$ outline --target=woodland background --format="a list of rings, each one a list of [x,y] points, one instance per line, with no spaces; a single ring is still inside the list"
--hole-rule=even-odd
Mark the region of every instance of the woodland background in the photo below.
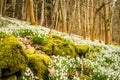
[[[97,39],[100,42],[105,41],[106,44],[110,44],[112,43],[117,44],[115,43],[120,44],[120,0],[0,0],[0,15],[4,17],[9,17],[16,18],[22,20],[31,22],[31,24],[36,25],[36,24],[60,31],[65,32],[71,34],[76,34],[81,36],[85,39],[89,38],[93,41]]]

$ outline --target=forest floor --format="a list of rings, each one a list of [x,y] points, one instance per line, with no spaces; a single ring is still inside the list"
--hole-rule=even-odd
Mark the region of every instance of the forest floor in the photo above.
[[[89,39],[84,40],[83,37],[76,35],[73,34],[69,35],[66,33],[64,33],[49,29],[38,25],[39,26],[34,26],[30,25],[30,23],[22,21],[16,19],[6,18],[0,17],[0,33],[8,33],[13,35],[20,41],[24,48],[27,54],[28,53],[29,55],[36,54],[40,54],[38,55],[45,54],[51,58],[51,61],[46,65],[41,66],[41,65],[37,67],[40,68],[40,74],[38,69],[38,73],[32,68],[28,66],[30,72],[27,72],[28,68],[25,73],[22,77],[23,80],[33,80],[37,79],[48,80],[120,80],[120,48],[119,46],[111,45],[106,45],[104,42],[100,43],[97,40],[93,42]],[[48,73],[42,72],[43,66],[47,67],[46,68],[45,70],[48,70]],[[44,60],[45,65],[46,64],[46,61],[43,59],[40,60]],[[46,76],[47,74],[47,78]]]

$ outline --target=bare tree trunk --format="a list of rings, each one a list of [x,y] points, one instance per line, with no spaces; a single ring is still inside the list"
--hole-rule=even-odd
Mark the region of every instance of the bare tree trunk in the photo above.
[[[68,25],[69,23],[68,30],[68,34],[71,34],[72,28],[71,20],[69,20]]]
[[[55,14],[57,14],[56,17],[55,26],[58,32],[59,31],[61,30],[59,29],[60,27],[58,26],[59,22],[58,17],[59,19],[59,9],[58,12]]]
[[[110,33],[111,35],[110,28],[109,15],[109,5],[108,4],[109,0],[105,0],[105,5],[106,3],[105,8],[105,42],[106,44],[110,44],[111,43],[111,39],[110,41],[111,37]]]
[[[30,16],[28,8],[29,3],[28,5],[28,0],[26,3],[26,19],[29,23],[30,21]]]
[[[69,12],[73,14],[69,15],[70,19],[69,17],[69,21],[68,25],[69,23],[68,28],[68,33],[71,34],[73,30],[73,27],[75,28],[75,24],[76,22],[75,23],[76,18],[75,20],[76,15],[75,17],[76,9],[77,2],[75,1],[74,3],[73,10],[69,10],[71,11]],[[74,32],[75,30],[74,28]],[[72,2],[72,4],[73,4],[73,3]]]
[[[83,36],[85,40],[87,36],[86,35],[86,26],[87,28],[86,23],[86,6],[88,5],[83,5],[83,14],[84,21],[83,24],[84,22],[83,30],[84,31],[83,34],[84,32]],[[84,3],[86,3],[86,0],[84,0]]]
[[[115,8],[114,2],[115,3],[114,1],[110,7],[110,17],[111,15],[110,20],[110,24],[111,32],[110,30],[111,34],[111,40],[110,38],[112,44],[112,31],[113,33],[112,29],[113,23],[114,18],[113,20],[114,16],[115,12],[114,14]],[[120,8],[119,10],[119,18],[120,16]]]
[[[94,13],[93,6],[93,0],[90,0],[90,5],[91,3],[90,9],[91,13],[90,11],[90,28],[91,40],[93,39],[93,34],[92,36],[93,32],[92,30],[93,24],[93,17]]]
[[[28,0],[28,6],[29,12],[29,16],[31,24],[36,24],[34,14],[34,9],[33,4],[33,0]]]
[[[59,26],[57,26],[59,14],[59,6],[58,8],[59,4],[59,0],[53,0],[53,4],[52,2],[53,6],[53,9],[51,17],[51,25],[49,26],[54,27],[55,27],[56,31],[57,29],[57,27]]]
[[[7,1],[5,0],[4,0],[3,11],[2,15],[5,16],[6,16],[6,8],[7,10],[6,5]]]
[[[42,0],[42,5],[41,18],[40,25],[42,26],[44,22],[44,16],[45,18],[44,14],[44,10],[45,4],[44,0]]]
[[[99,11],[99,42],[102,42],[103,38],[103,31],[102,33],[103,29],[103,25],[102,27],[103,24],[102,17],[101,15],[102,15]],[[103,1],[99,1],[98,5],[100,6],[102,2]],[[102,13],[102,10],[101,11]]]
[[[37,23],[39,23],[38,20],[38,7],[39,1],[36,1],[35,6],[35,19]]]
[[[90,37],[90,6],[89,8],[90,4],[89,2],[91,1],[87,0],[86,0],[87,2],[86,6],[87,5],[86,7],[87,13],[86,12],[87,17],[87,37]]]
[[[81,35],[81,27],[80,14],[80,2],[81,1],[77,0],[77,6],[78,18],[77,17],[78,21],[78,35]]]
[[[66,15],[65,2],[64,4],[65,1],[64,0],[60,0],[60,8],[62,21],[62,32],[66,32]]]
[[[25,20],[26,18],[25,14],[26,16],[25,4],[25,0],[22,0],[22,8],[21,12],[22,16],[22,20]]]
[[[3,0],[0,0],[0,14],[2,17],[3,9]]]
[[[16,0],[12,0],[12,5],[13,11],[12,16],[14,19],[15,15],[15,12]]]

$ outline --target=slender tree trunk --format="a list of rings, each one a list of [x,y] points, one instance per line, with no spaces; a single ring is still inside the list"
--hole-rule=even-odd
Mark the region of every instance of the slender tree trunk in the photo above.
[[[59,0],[53,0],[53,9],[51,17],[51,27],[55,27],[56,31],[57,29],[58,26],[57,25],[58,20],[59,8],[58,9],[59,4]]]
[[[84,22],[83,31],[84,31],[83,34],[84,39],[86,39],[87,35],[86,34],[86,26],[87,28],[86,23],[86,6],[88,5],[84,6],[83,7],[83,16],[84,20],[83,24]],[[84,0],[84,3],[86,3],[86,0]]]
[[[95,41],[96,31],[95,24],[96,26],[96,21],[97,13],[95,13],[93,20],[93,25],[92,29],[91,40],[94,41]]]
[[[30,22],[30,16],[28,6],[29,5],[27,0],[26,5],[26,21]]]
[[[109,1],[110,0],[105,0],[105,5],[106,3],[105,8],[105,42],[106,44],[110,44],[111,42],[110,38],[111,39],[110,35],[111,37],[110,33],[111,35],[110,28],[109,15],[109,5],[107,4]]]
[[[15,12],[16,0],[12,0],[12,5],[13,11],[12,16],[14,19],[15,15]]]
[[[102,29],[103,31],[102,24],[103,24],[102,19],[101,13],[99,11],[99,42],[102,42],[103,38],[102,40],[103,36]],[[99,3],[99,7],[101,5],[101,1],[99,1],[98,5]],[[102,12],[102,11],[101,10],[101,12]]]
[[[44,10],[45,4],[44,0],[42,0],[42,5],[41,18],[40,25],[43,25],[44,21],[44,16],[45,18],[44,14]]]
[[[70,19],[69,17],[69,21],[68,25],[69,23],[68,30],[69,35],[70,34],[74,31],[76,30],[74,29],[73,31],[73,27],[76,28],[74,27],[76,22],[75,23],[76,18],[75,20],[76,15],[75,17],[76,9],[76,4],[77,6],[76,0],[74,3],[73,10],[71,10],[69,11],[73,14],[69,15]],[[72,2],[72,4],[73,4],[73,3]]]
[[[6,11],[7,7],[6,6],[7,0],[4,0],[3,11],[2,15],[5,16],[6,16]]]
[[[90,37],[90,18],[89,20],[90,16],[90,6],[89,8],[90,4],[90,2],[89,4],[90,0],[86,0],[87,2],[86,6],[87,5],[86,7],[87,13],[86,12],[87,17],[87,37]]]
[[[33,0],[28,0],[28,6],[29,12],[29,16],[31,24],[36,24],[34,14],[34,9],[33,4]]]
[[[114,16],[115,12],[114,14],[115,8],[115,4],[114,6],[115,1],[111,6],[110,9],[111,18],[110,16],[110,22],[111,34],[111,44],[112,42],[112,33],[113,31],[112,32],[113,26],[113,22],[114,18],[113,20]],[[120,16],[120,8],[119,10],[119,18]]]
[[[68,25],[69,23],[68,30],[68,34],[71,34],[72,28],[71,20],[69,20]]]
[[[0,14],[2,17],[3,9],[3,0],[0,0]]]
[[[22,11],[21,9],[22,20],[25,20],[26,18],[25,14],[26,16],[25,5],[25,0],[22,0]]]
[[[66,2],[64,0],[60,0],[60,8],[62,21],[62,32],[66,32],[66,14],[65,3],[63,5],[63,1]]]
[[[91,40],[93,39],[93,30],[92,32],[93,28],[92,30],[93,26],[93,14],[94,16],[93,12],[94,14],[93,5],[93,0],[90,0],[91,7],[90,8],[90,12],[91,10],[90,15],[90,28]]]
[[[81,1],[77,0],[77,6],[78,16],[77,20],[78,18],[78,35],[81,35],[81,27],[80,14],[80,2]]]
[[[35,19],[37,23],[39,23],[38,20],[38,7],[39,1],[36,1],[35,8]]]
[[[68,10],[68,14],[69,12],[68,16],[69,20],[68,18],[68,34],[71,34],[72,28],[72,14],[73,10]],[[71,1],[69,4],[70,4],[69,7],[70,8],[72,9],[70,5],[71,5]],[[71,13],[71,11],[72,11],[72,12]]]
[[[55,26],[57,29],[57,31],[60,31],[59,27],[60,28],[58,25],[59,23],[59,9],[58,12],[55,14],[57,14],[56,17]]]

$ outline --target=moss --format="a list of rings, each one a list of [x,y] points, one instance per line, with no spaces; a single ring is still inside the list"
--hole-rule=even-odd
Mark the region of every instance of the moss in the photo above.
[[[46,54],[51,55],[53,51],[53,48],[55,44],[52,40],[47,40],[47,41],[46,45],[44,45],[42,50],[46,53]]]
[[[29,55],[29,61],[28,65],[35,75],[39,77],[39,80],[44,80],[48,79],[48,73],[47,66],[48,64],[51,60],[52,59],[48,56],[44,54],[31,54],[33,55]]]
[[[26,53],[30,55],[31,54],[37,53],[35,52],[37,51],[33,48],[30,48],[26,50]]]
[[[64,39],[61,37],[55,34],[49,34],[45,37],[48,39],[55,40],[59,40],[63,41]]]
[[[92,80],[89,76],[85,75],[81,76],[80,75],[80,80]]]
[[[43,47],[43,50],[46,54],[51,55],[59,55],[64,56],[68,55],[72,57],[77,57],[79,54],[80,58],[81,56],[85,56],[85,55],[88,51],[89,50],[89,46],[87,45],[86,44],[77,46],[78,45],[74,45],[74,43],[70,42],[64,42],[64,39],[59,36],[58,36],[54,34],[48,34],[46,38],[46,43]]]
[[[104,48],[105,50],[106,48],[106,47],[99,45],[95,45],[90,47],[90,52],[99,52],[102,51],[100,50]]]
[[[77,54],[75,45],[71,42],[64,42],[64,39],[61,37],[57,35],[53,34],[48,34],[46,38],[46,43],[43,47],[43,50],[46,54],[51,55],[59,55],[64,56],[68,55],[72,57],[74,57],[79,56]]]
[[[64,56],[68,55],[72,57],[77,57],[79,54],[80,58],[81,56],[85,56],[85,55],[88,51],[89,50],[89,46],[87,45],[86,44],[77,46],[78,45],[74,45],[74,43],[70,42],[64,42],[64,39],[61,37],[54,34],[48,34],[46,38],[46,42],[47,41],[45,45],[43,46],[43,50],[46,54],[51,55],[59,55]]]
[[[53,51],[52,54],[57,55],[63,55],[61,56],[67,55],[63,53],[65,53],[63,49],[63,44],[57,44],[53,47]]]
[[[9,34],[7,34],[1,33],[0,36],[0,77],[3,77],[11,75],[16,73],[17,72],[24,72],[25,69],[27,65],[27,57],[23,48],[17,39],[13,36]]]
[[[70,43],[66,42],[65,44],[64,42],[63,49],[65,51],[66,55],[68,55],[72,57],[77,57],[78,56],[76,50],[75,49],[75,45],[72,43]]]
[[[85,57],[89,59],[91,59],[95,57],[96,56],[92,53],[86,53]]]
[[[85,57],[85,55],[88,51],[89,50],[89,46],[86,44],[82,45],[76,46],[76,50],[78,54],[80,57],[83,56]]]

